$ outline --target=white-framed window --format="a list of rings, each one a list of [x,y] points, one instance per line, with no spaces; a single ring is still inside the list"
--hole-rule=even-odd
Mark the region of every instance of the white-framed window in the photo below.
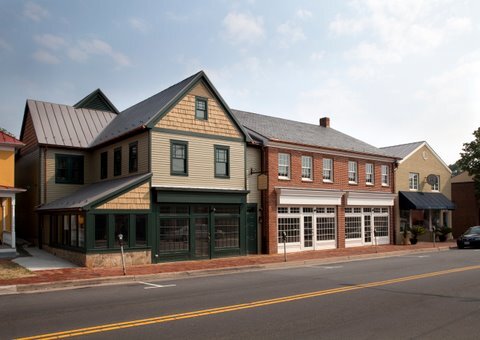
[[[389,184],[389,166],[387,165],[382,165],[381,168],[381,180],[382,186],[388,186]]]
[[[313,160],[311,156],[302,156],[302,180],[313,180]]]
[[[358,180],[357,166],[357,162],[353,161],[349,161],[348,164],[348,177],[349,183],[354,184],[356,184]]]
[[[366,163],[365,169],[366,175],[366,184],[371,185],[375,184],[374,183],[374,164],[370,163]]]
[[[417,173],[409,173],[409,189],[412,190],[418,190],[419,186],[419,174]]]
[[[323,175],[323,181],[326,182],[333,182],[333,159],[325,158],[323,160],[323,171],[322,169]]]
[[[290,179],[290,154],[280,153],[278,155],[278,177],[282,179]]]
[[[435,181],[432,185],[432,191],[439,191],[440,185],[440,176],[436,175],[435,177]]]

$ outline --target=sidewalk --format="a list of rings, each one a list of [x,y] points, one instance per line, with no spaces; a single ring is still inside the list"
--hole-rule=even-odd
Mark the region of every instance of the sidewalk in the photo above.
[[[447,250],[457,246],[454,242],[437,243],[434,248],[432,243],[420,243],[413,245],[389,245],[361,247],[303,252],[287,254],[287,262],[284,262],[284,254],[268,255],[256,255],[205,260],[174,262],[127,267],[127,276],[123,275],[122,268],[98,268],[92,269],[83,267],[39,270],[32,272],[32,276],[14,279],[0,279],[0,294],[9,294],[21,292],[28,292],[52,289],[87,286],[98,284],[129,282],[140,280],[156,280],[182,276],[205,275],[209,274],[245,270],[255,270],[307,264],[340,262],[360,259],[398,256],[414,252],[429,252]]]

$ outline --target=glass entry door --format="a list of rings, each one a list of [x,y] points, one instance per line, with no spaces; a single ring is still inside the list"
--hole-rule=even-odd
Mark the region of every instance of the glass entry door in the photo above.
[[[304,237],[303,248],[306,249],[313,249],[313,216],[304,216],[304,222],[303,229]]]
[[[209,217],[196,217],[194,219],[195,241],[195,257],[206,257],[211,258],[210,245],[210,238],[209,221]]]

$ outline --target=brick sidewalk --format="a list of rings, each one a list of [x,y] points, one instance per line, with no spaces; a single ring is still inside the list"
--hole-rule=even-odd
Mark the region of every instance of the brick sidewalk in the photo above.
[[[151,275],[165,273],[175,273],[195,271],[245,267],[252,266],[264,266],[269,264],[282,263],[284,260],[284,254],[278,254],[274,255],[256,255],[206,260],[171,262],[156,264],[136,266],[127,266],[127,276]],[[372,256],[394,255],[395,252],[399,253],[412,251],[413,252],[425,250],[437,250],[446,249],[456,246],[454,242],[448,242],[444,243],[437,243],[435,249],[432,243],[419,243],[416,245],[389,245],[360,247],[339,249],[300,252],[287,254],[287,262],[301,262],[311,260],[326,260],[334,261],[335,259],[342,260]],[[103,278],[123,276],[122,268],[69,268],[67,269],[44,270],[32,272],[33,276],[16,279],[2,280],[0,277],[0,286],[18,285],[29,284]]]

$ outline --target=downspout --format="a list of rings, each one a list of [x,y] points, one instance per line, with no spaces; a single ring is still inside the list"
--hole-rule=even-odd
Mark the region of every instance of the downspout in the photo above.
[[[396,178],[395,174],[397,169],[398,169],[398,160],[397,160],[393,163],[392,176],[392,181],[391,179],[393,193],[396,194],[395,198],[397,202],[398,214],[398,220],[399,222],[400,218],[399,195],[396,192]],[[392,215],[393,215],[392,222],[393,220],[393,244],[397,244],[397,232],[396,234],[397,227],[396,222],[397,224],[397,215],[395,209],[395,205],[394,203]]]

